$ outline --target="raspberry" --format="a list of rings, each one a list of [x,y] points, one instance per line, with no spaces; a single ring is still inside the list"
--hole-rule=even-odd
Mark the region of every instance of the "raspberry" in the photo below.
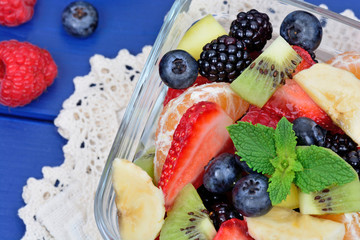
[[[1,0],[0,3],[0,24],[3,25],[11,27],[17,26],[24,23],[28,21],[32,18],[34,11],[34,5],[36,4],[36,0]]]
[[[22,106],[28,104],[34,99],[40,96],[47,87],[52,84],[53,81],[57,74],[57,67],[49,52],[27,42],[19,42],[14,40],[0,42],[0,104],[12,107]]]

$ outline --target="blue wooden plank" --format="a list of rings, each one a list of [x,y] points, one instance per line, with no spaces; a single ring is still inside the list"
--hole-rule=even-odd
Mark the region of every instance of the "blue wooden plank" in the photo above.
[[[57,129],[52,122],[41,122],[32,120],[18,119],[0,116],[0,196],[1,201],[0,208],[0,233],[1,239],[20,239],[23,235],[25,231],[24,225],[21,219],[17,215],[17,210],[25,205],[21,196],[23,187],[29,177],[42,178],[41,170],[43,166],[59,166],[64,160],[62,148],[66,141],[57,133]]]
[[[55,118],[61,108],[63,101],[73,93],[74,89],[72,80],[76,76],[86,75],[90,71],[89,58],[97,53],[109,57],[115,57],[120,49],[125,48],[134,54],[141,52],[143,46],[153,44],[163,22],[164,16],[170,8],[173,1],[154,0],[150,1],[114,0],[89,0],[99,10],[99,24],[95,34],[86,39],[79,39],[68,35],[61,26],[61,16],[62,10],[71,0],[65,1],[38,1],[36,5],[34,17],[30,22],[15,28],[0,27],[0,41],[4,40],[15,39],[22,41],[28,41],[38,46],[49,50],[58,66],[59,73],[53,85],[49,87],[45,93],[27,106],[18,108],[12,108],[0,106],[0,113],[51,120]]]

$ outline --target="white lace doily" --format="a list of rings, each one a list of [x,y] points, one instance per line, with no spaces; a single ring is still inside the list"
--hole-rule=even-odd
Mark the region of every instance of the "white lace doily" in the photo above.
[[[64,163],[57,167],[46,167],[42,169],[43,175],[42,179],[29,178],[23,190],[23,198],[26,205],[19,210],[19,215],[26,225],[26,232],[22,240],[35,239],[98,240],[102,239],[95,222],[93,206],[95,193],[100,176],[124,112],[141,70],[152,47],[148,46],[143,48],[143,52],[136,56],[131,55],[127,50],[121,50],[116,58],[110,59],[95,54],[90,60],[91,70],[88,75],[74,78],[75,91],[63,104],[63,108],[55,121],[59,134],[69,141],[63,148],[64,156]],[[194,1],[197,6],[197,13],[200,17],[203,12],[212,12],[212,9],[227,9],[230,1],[223,1],[213,0],[214,4],[210,4],[205,0]],[[343,14],[355,19],[353,11],[347,10]],[[232,9],[241,10],[243,6],[238,6]]]

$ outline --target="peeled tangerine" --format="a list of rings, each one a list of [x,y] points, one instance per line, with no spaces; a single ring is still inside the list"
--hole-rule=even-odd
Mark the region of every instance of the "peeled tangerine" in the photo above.
[[[121,240],[154,240],[159,233],[164,222],[165,211],[164,202],[164,198],[161,190],[153,185],[152,180],[146,172],[139,167],[128,160],[120,159],[115,159],[113,163],[113,176],[112,174],[113,185],[116,195],[115,203],[118,210],[118,216]]]
[[[336,222],[330,220],[322,219],[302,214],[290,209],[278,207],[274,207],[271,211],[264,215],[259,217],[250,217],[246,218],[249,233],[254,239],[259,240],[312,240],[343,240],[345,233],[345,228],[344,224]]]
[[[340,69],[324,63],[318,63],[307,69],[300,72],[294,76],[294,79],[319,107],[323,109],[340,128],[358,144],[360,144],[360,80],[351,73],[345,70]]]

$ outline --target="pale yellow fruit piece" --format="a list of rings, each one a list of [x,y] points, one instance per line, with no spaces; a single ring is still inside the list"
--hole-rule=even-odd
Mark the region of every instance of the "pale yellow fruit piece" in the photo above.
[[[294,209],[299,207],[299,190],[293,183],[291,184],[290,193],[285,200],[284,200],[280,203],[275,206],[279,207],[283,207],[291,209]]]
[[[358,144],[360,144],[360,81],[351,73],[345,70],[340,69],[324,63],[313,64],[311,68],[304,70],[295,75],[294,79],[313,100],[320,107],[325,111],[338,126]]]
[[[113,163],[112,174],[113,185],[116,195],[115,201],[118,212],[118,216],[120,235],[122,240],[154,240],[160,231],[164,221],[165,210],[164,203],[164,197],[162,192],[159,188],[155,187],[150,176],[143,170],[140,167],[129,161],[124,159],[115,159]]]
[[[192,26],[189,29],[184,35],[179,44],[177,49],[185,50],[197,60],[199,59],[202,51],[203,46],[220,36],[228,34],[225,30],[215,18],[210,14],[201,19]]]
[[[246,219],[249,233],[254,239],[259,240],[333,240],[343,240],[345,233],[345,228],[344,224],[335,222],[334,221],[322,219],[302,214],[290,209],[279,207],[274,207],[267,214],[259,217],[247,217]]]

